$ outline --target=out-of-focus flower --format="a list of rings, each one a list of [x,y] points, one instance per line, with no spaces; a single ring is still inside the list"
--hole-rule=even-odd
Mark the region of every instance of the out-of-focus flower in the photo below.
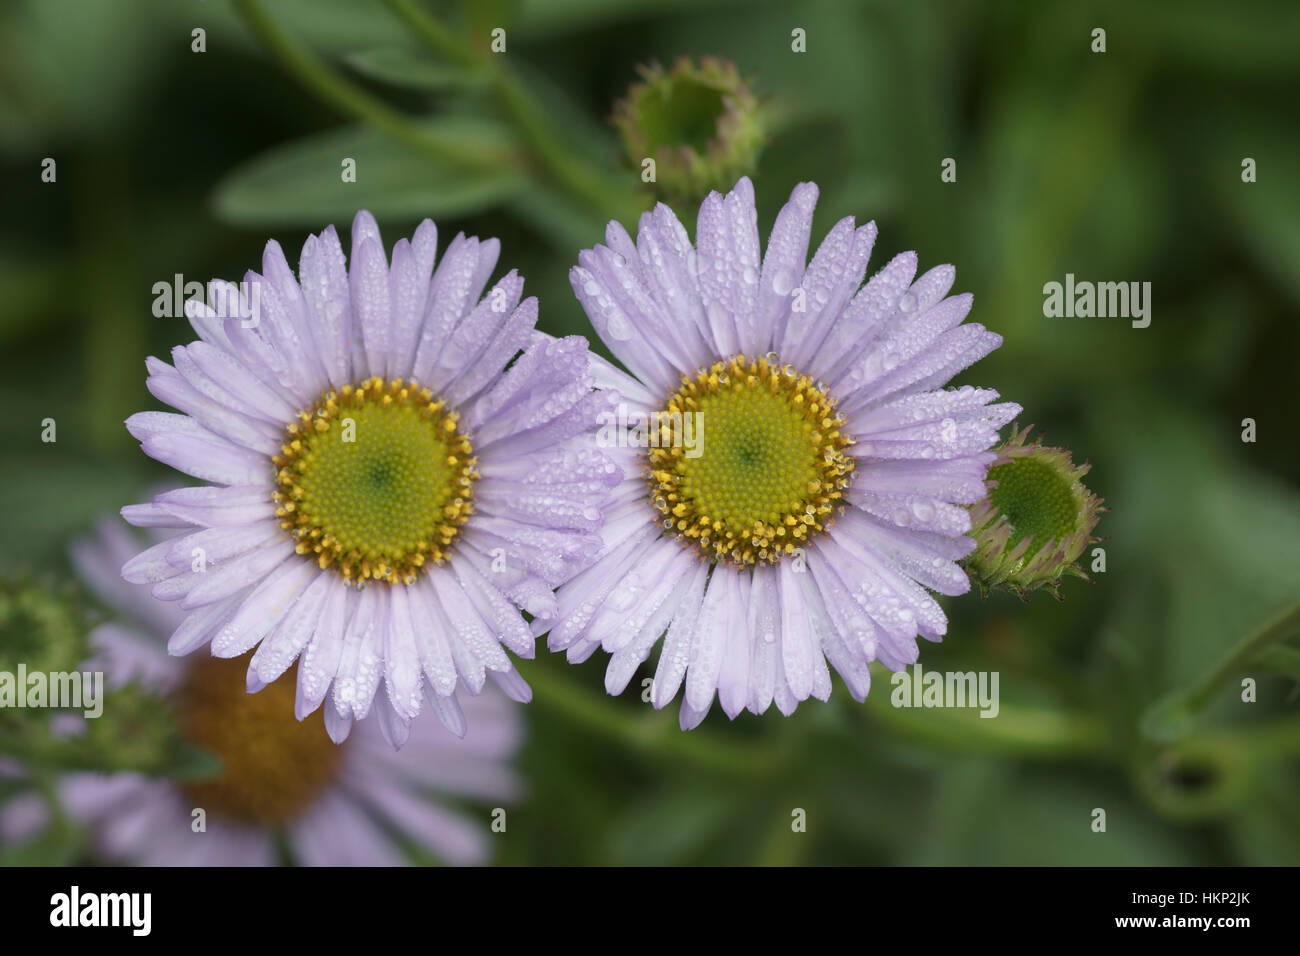
[[[132,773],[67,773],[57,780],[57,797],[71,820],[86,827],[105,859],[149,865],[262,865],[280,862],[280,846],[286,846],[291,860],[304,865],[387,865],[408,862],[396,839],[406,840],[445,862],[469,865],[486,861],[490,851],[489,817],[478,821],[447,805],[447,800],[511,801],[520,789],[509,764],[521,737],[520,708],[492,688],[465,703],[474,725],[463,741],[449,736],[427,721],[414,725],[403,751],[394,753],[371,721],[339,747],[331,742],[319,720],[296,721],[292,714],[293,680],[286,675],[255,695],[246,693],[242,662],[215,658],[177,660],[164,652],[165,635],[179,624],[184,614],[118,578],[117,567],[138,547],[134,539],[115,523],[102,527],[96,540],[79,543],[73,554],[80,573],[102,599],[134,618],[138,625],[106,623],[90,634],[95,656],[83,668],[104,671],[111,686],[133,679],[170,694],[176,719],[190,739],[215,755],[223,764],[220,774],[210,779],[158,779]],[[0,813],[0,837],[13,842],[40,830],[48,822],[46,805],[31,792],[9,802]],[[10,764],[8,775],[22,774],[21,767]]]

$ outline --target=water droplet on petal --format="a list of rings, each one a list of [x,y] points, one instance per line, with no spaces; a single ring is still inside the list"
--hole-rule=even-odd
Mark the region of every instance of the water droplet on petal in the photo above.
[[[636,601],[640,588],[634,580],[625,580],[610,594],[606,601],[608,607],[617,611],[625,611],[632,607]]]
[[[632,327],[626,318],[622,314],[616,313],[609,316],[606,328],[606,330],[610,337],[616,340],[625,341],[632,337]]]

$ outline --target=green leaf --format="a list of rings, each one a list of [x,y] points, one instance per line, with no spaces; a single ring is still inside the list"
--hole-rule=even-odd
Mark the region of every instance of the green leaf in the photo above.
[[[1186,865],[1205,862],[1205,850],[1195,841],[1160,823],[1147,809],[1136,803],[1125,790],[1107,777],[1054,768],[979,767],[958,762],[937,793],[935,816],[942,826],[942,838],[923,840],[917,848],[918,857],[908,861],[927,865],[1118,866]],[[1106,832],[1093,831],[1094,813],[1098,808],[1106,812]]]
[[[1251,666],[1251,670],[1259,670],[1300,680],[1300,650],[1286,645],[1277,645],[1263,650],[1256,655]]]
[[[75,863],[78,855],[81,835],[77,828],[68,824],[56,824],[47,827],[35,836],[18,843],[0,847],[0,866],[9,867],[34,866],[66,866]]]
[[[1157,569],[1168,605],[1164,612],[1164,641],[1150,685],[1157,693],[1184,687],[1202,679],[1243,635],[1254,633],[1281,609],[1291,606],[1300,590],[1300,498],[1290,486],[1249,466],[1252,446],[1239,443],[1237,418],[1202,419],[1194,414],[1171,411],[1153,395],[1139,394],[1125,400],[1145,409],[1142,416],[1129,416],[1107,404],[1096,411],[1115,441],[1110,460],[1130,465],[1119,476],[1117,506],[1102,525],[1130,566],[1146,563]],[[1166,715],[1177,719],[1176,707]]]
[[[729,792],[715,788],[685,787],[656,794],[629,808],[624,818],[613,826],[614,837],[611,849],[612,862],[617,865],[677,865],[695,854],[717,834],[729,821],[733,806]]]
[[[468,149],[496,158],[496,162],[470,168],[440,162],[369,129],[350,127],[301,139],[273,149],[235,170],[218,185],[213,200],[216,215],[229,222],[247,226],[285,226],[320,227],[328,222],[347,222],[362,207],[381,219],[388,217],[412,219],[471,215],[495,206],[518,191],[528,181],[523,171],[506,163],[511,144],[507,132],[497,123],[465,117],[443,117],[427,125],[441,136],[455,138]],[[356,182],[342,181],[343,160],[355,160]]]
[[[98,519],[115,513],[124,503],[138,500],[142,483],[139,472],[108,466],[103,460],[62,451],[85,444],[89,432],[84,420],[78,421],[74,411],[57,407],[46,413],[57,419],[59,441],[43,447],[50,450],[11,454],[0,469],[0,479],[24,505],[9,510],[0,526],[0,552],[16,567],[32,567],[58,560],[66,553],[68,539],[84,532]],[[88,482],[85,475],[94,473],[95,481]]]
[[[1293,866],[1300,854],[1300,782],[1293,769],[1279,769],[1261,776],[1259,790],[1252,803],[1229,824],[1228,835],[1244,864],[1260,866]]]
[[[1241,123],[1241,129],[1225,133],[1227,144],[1209,152],[1216,163],[1214,169],[1206,169],[1205,174],[1221,208],[1224,221],[1235,229],[1241,246],[1294,302],[1300,302],[1300,276],[1294,266],[1300,253],[1300,188],[1290,167],[1300,147],[1300,139],[1285,129],[1270,129],[1264,121],[1256,119],[1252,125]],[[1241,162],[1246,156],[1255,159],[1257,182],[1243,183]],[[1267,132],[1257,132],[1262,125]]]
[[[1183,691],[1177,691],[1163,697],[1156,701],[1141,718],[1140,729],[1145,737],[1156,742],[1167,743],[1175,740],[1185,735],[1195,723],[1197,712]]]
[[[639,182],[639,170],[628,172],[620,166],[621,150],[613,128],[604,116],[593,116],[590,110],[579,105],[582,91],[563,87],[545,70],[522,60],[509,65],[547,119],[550,126],[562,136],[569,147],[595,167],[608,172],[609,177],[619,183],[628,183],[634,188]]]
[[[519,193],[513,204],[512,212],[535,230],[549,239],[555,248],[568,257],[576,258],[577,250],[590,247],[603,240],[606,223],[602,216],[592,211],[549,183],[538,182],[525,191]]]
[[[327,54],[413,42],[401,21],[391,15],[383,0],[275,0],[264,5],[282,27],[316,50]],[[260,45],[248,32],[246,24],[231,4],[204,3],[205,20],[209,26],[210,42],[213,34],[249,44],[250,48],[260,49]],[[165,4],[167,14],[171,14],[178,6],[170,0]]]
[[[738,7],[741,0],[523,0],[519,5],[516,23],[518,29],[530,37],[549,36],[596,27],[654,14],[685,13],[697,13],[709,7]]]
[[[462,67],[435,61],[403,48],[388,47],[361,51],[345,55],[344,60],[347,65],[365,77],[398,87],[423,91],[433,91],[482,85],[484,77],[468,72]]]
[[[33,149],[54,135],[74,139],[121,128],[151,87],[151,77],[167,52],[167,42],[154,14],[141,4],[77,4],[61,0],[16,0],[0,8],[0,36],[4,37],[0,68],[0,144],[13,149]],[[181,42],[189,46],[188,25]]]
[[[1181,68],[1197,70],[1209,75],[1285,76],[1295,65],[1295,38],[1300,27],[1300,8],[1283,0],[1270,0],[1252,5],[1249,16],[1241,16],[1243,10],[1211,0],[1180,0],[1176,7],[1163,4],[1129,4],[1115,8],[1116,22],[1109,25],[1112,35],[1123,36],[1128,47]]]

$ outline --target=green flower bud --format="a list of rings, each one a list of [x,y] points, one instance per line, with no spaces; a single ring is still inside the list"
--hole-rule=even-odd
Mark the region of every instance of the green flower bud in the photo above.
[[[1079,480],[1090,470],[1090,464],[1075,466],[1067,449],[1045,447],[1039,440],[1026,444],[1032,425],[1016,432],[997,450],[998,456],[987,475],[987,496],[970,508],[976,548],[964,561],[965,568],[985,596],[993,588],[1003,588],[1025,598],[1027,592],[1042,588],[1060,599],[1059,586],[1065,574],[1091,580],[1076,562],[1087,546],[1100,540],[1091,535],[1103,510],[1103,501],[1091,493]]]
[[[732,63],[712,57],[702,57],[698,64],[684,56],[668,72],[657,64],[637,68],[643,80],[633,84],[614,110],[613,121],[621,135],[628,159],[661,198],[670,203],[696,203],[712,190],[728,190],[740,176],[754,172],[765,135],[763,109]]]
[[[218,761],[187,738],[175,716],[172,704],[166,697],[136,680],[108,689],[102,717],[87,721],[86,734],[64,742],[57,757],[65,765],[108,772],[129,771],[180,777],[201,777],[213,775],[221,769]]]
[[[0,672],[15,673],[20,662],[29,671],[58,672],[75,670],[85,654],[87,625],[84,610],[78,597],[72,589],[56,589],[31,580],[21,578],[0,584]]]
[[[98,718],[86,720],[84,729],[76,734],[56,733],[50,719],[56,714],[79,713],[50,706],[38,708],[0,708],[0,753],[14,756],[26,764],[47,768],[182,774],[211,771],[213,759],[187,740],[174,721],[166,698],[134,681],[119,687],[105,688]],[[87,672],[93,655],[88,636],[92,625],[102,619],[77,587],[49,584],[23,573],[0,580],[0,673],[17,674],[20,663],[28,674]]]

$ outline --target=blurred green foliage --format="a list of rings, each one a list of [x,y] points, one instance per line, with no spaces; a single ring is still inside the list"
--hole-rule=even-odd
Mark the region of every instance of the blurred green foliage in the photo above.
[[[183,320],[152,317],[154,282],[243,276],[273,235],[293,254],[307,233],[369,207],[390,242],[433,215],[445,240],[459,230],[502,238],[502,266],[520,268],[552,334],[588,331],[566,272],[614,214],[630,227],[647,200],[605,120],[642,62],[712,54],[733,60],[772,110],[772,135],[755,176],[763,237],[796,181],[821,185],[815,236],[849,213],[881,224],[876,267],[896,251],[917,248],[923,268],[951,261],[976,302],[973,318],[1005,335],[1005,346],[964,376],[1021,403],[1047,439],[1094,463],[1088,484],[1106,500],[1107,571],[1064,586],[1065,600],[950,599],[947,642],[922,650],[925,669],[999,670],[1003,715],[892,709],[883,671],[866,705],[855,705],[838,683],[830,704],[728,723],[716,712],[690,736],[629,692],[617,701],[602,695],[603,655],[575,668],[554,657],[522,666],[537,691],[521,761],[531,793],[500,840],[500,859],[512,863],[1010,863],[1147,864],[1300,863],[1300,732],[1294,651],[1230,655],[1300,598],[1300,522],[1296,315],[1300,300],[1300,135],[1290,118],[1300,86],[1300,6],[1290,2],[1023,3],[539,0],[417,4],[411,0],[281,0],[238,7],[262,11],[285,44],[279,47],[226,0],[14,0],[0,9],[0,317],[5,565],[66,576],[66,544],[162,476],[120,426],[130,412],[155,405],[144,389],[143,361],[193,337]],[[1152,282],[1152,326],[1133,330],[1124,319],[1044,319],[1041,286],[1072,272],[1081,279]],[[1152,733],[1151,705],[1199,687],[1198,710],[1167,733]],[[61,827],[28,859],[77,859],[77,834]],[[446,35],[429,36],[399,14],[431,12]],[[340,184],[339,157],[358,159],[358,183]],[[1242,675],[1258,679],[1258,703],[1239,702]],[[507,29],[507,53],[487,52],[492,28]],[[57,183],[40,182],[42,158],[57,159]],[[807,30],[807,53],[791,53],[792,28]],[[1245,417],[1259,423],[1256,444],[1239,440]],[[191,53],[192,28],[205,28],[207,53]],[[44,418],[57,420],[57,443],[39,441]],[[1093,28],[1107,30],[1107,52],[1090,52]],[[1258,182],[1242,183],[1242,158],[1257,161]],[[940,181],[943,158],[957,160],[957,182]],[[1107,810],[1107,834],[1089,829],[1096,807]],[[807,833],[791,832],[795,807],[807,811]]]

